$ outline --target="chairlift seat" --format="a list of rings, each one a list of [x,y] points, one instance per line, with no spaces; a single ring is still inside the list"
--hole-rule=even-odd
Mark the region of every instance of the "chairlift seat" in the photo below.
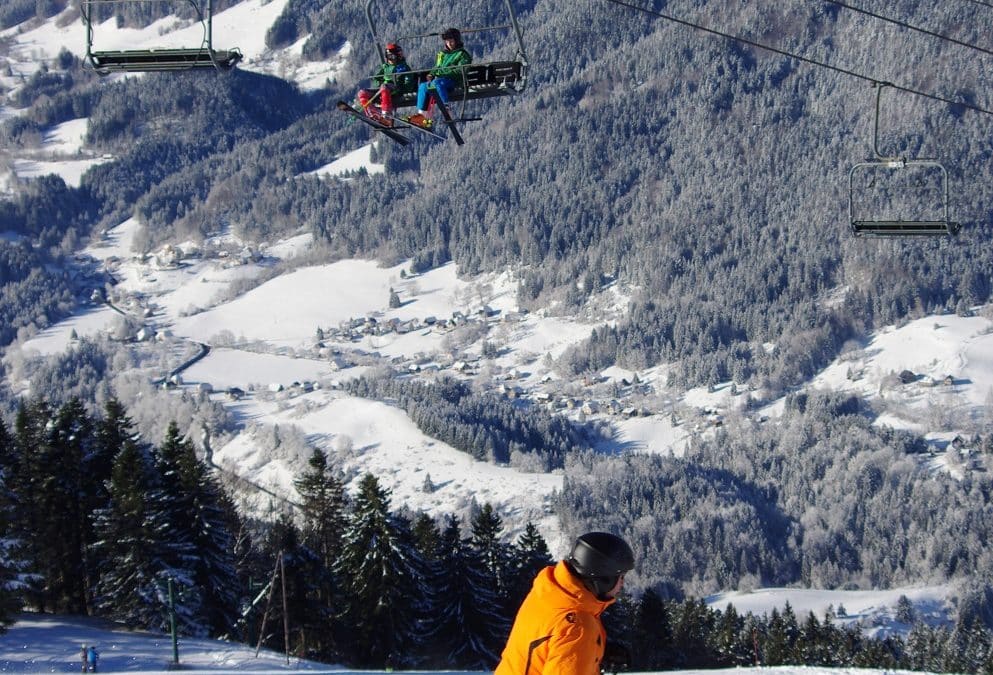
[[[924,236],[945,236],[957,234],[960,228],[959,223],[940,220],[932,221],[905,221],[883,220],[878,221],[856,220],[851,223],[852,232],[856,236],[883,237]]]
[[[164,49],[91,52],[90,57],[94,67],[99,73],[126,72],[173,71],[207,67],[228,70],[243,58],[239,50],[214,50],[202,48],[194,49]]]
[[[518,61],[500,61],[486,63],[472,64],[464,67],[464,77],[456,78],[456,85],[449,96],[452,101],[470,100],[515,94],[519,92],[524,82],[524,65]],[[393,94],[394,106],[401,107],[411,106],[416,103],[417,95],[416,91],[407,91]],[[419,83],[424,81],[428,71],[415,71]]]

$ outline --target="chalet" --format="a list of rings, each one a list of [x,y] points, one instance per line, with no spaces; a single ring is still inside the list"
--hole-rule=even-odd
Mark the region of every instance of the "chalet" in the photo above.
[[[237,387],[231,387],[226,390],[226,395],[228,399],[232,401],[236,401],[241,400],[245,395],[245,391]]]
[[[582,404],[581,411],[585,414],[590,415],[595,414],[599,412],[599,404],[595,401],[587,401]]]
[[[904,370],[899,373],[898,378],[901,384],[909,384],[917,381],[918,377],[915,373],[909,370]]]

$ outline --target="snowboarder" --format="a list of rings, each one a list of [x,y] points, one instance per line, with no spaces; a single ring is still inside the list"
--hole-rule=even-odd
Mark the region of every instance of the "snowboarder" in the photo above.
[[[532,589],[520,607],[495,675],[599,675],[606,644],[606,633],[600,618],[603,611],[615,601],[623,586],[624,575],[634,568],[634,555],[627,543],[617,536],[603,532],[590,532],[577,538],[568,558],[542,570],[535,579]]]
[[[447,106],[450,94],[461,80],[463,73],[463,67],[472,63],[472,57],[463,45],[460,32],[457,28],[448,28],[441,35],[445,48],[437,54],[435,66],[428,73],[425,80],[418,85],[417,104],[418,112],[405,118],[407,122],[429,129],[433,124],[431,117],[435,96],[439,99],[442,105]]]

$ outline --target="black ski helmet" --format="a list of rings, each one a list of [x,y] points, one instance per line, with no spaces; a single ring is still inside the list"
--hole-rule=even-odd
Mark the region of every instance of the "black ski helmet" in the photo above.
[[[456,41],[456,43],[460,44],[462,43],[460,31],[455,28],[448,28],[441,34],[442,40],[447,40],[452,39]]]
[[[634,554],[628,544],[621,538],[607,532],[589,532],[577,538],[566,561],[576,576],[583,580],[587,587],[601,600],[609,599],[606,594],[616,585],[618,578],[634,568]]]

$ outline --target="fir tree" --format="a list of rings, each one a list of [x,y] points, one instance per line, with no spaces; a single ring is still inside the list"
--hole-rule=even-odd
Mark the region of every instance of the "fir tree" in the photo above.
[[[233,507],[202,461],[197,459],[192,443],[179,433],[178,425],[172,421],[156,458],[162,487],[158,494],[158,510],[163,519],[161,524],[177,544],[168,562],[178,582],[188,589],[185,618],[189,632],[220,634],[232,628],[237,605],[238,587],[233,550],[233,539],[228,525],[233,519]]]
[[[303,531],[304,542],[319,556],[324,566],[330,568],[340,552],[342,533],[345,527],[347,505],[344,484],[332,471],[328,465],[326,453],[315,448],[308,463],[309,469],[295,482],[295,486],[302,499],[302,505],[304,514]]]
[[[374,475],[368,473],[360,479],[357,493],[352,500],[352,513],[344,534],[342,553],[335,570],[336,574],[345,584],[346,592],[342,600],[343,623],[349,628],[349,640],[356,664],[369,667],[400,666],[417,648],[418,618],[423,612],[423,590],[420,584],[421,566],[406,523],[390,511],[389,492],[380,486]]]
[[[334,641],[330,629],[331,610],[320,593],[328,572],[316,551],[308,547],[301,539],[300,533],[289,516],[283,515],[272,528],[266,548],[270,559],[275,560],[275,572],[269,580],[276,585],[270,587],[267,602],[269,613],[267,626],[261,628],[270,635],[267,643],[271,648],[280,650],[284,648],[283,631],[273,628],[284,622],[282,595],[285,589],[286,618],[290,641],[290,653],[302,658],[334,657]]]
[[[22,583],[21,574],[27,564],[21,557],[23,549],[23,540],[16,534],[15,506],[13,493],[7,489],[6,476],[14,454],[13,440],[1,418],[0,420],[0,635],[4,632],[6,626],[13,621],[13,614],[20,606],[20,588]]]
[[[520,536],[511,549],[510,570],[510,588],[508,594],[507,605],[514,614],[530,590],[537,574],[546,567],[552,565],[554,561],[549,552],[547,544],[534,524],[530,520],[525,526],[524,532]]]
[[[461,536],[459,521],[456,516],[450,516],[442,533],[437,563],[431,585],[431,614],[433,622],[426,634],[440,666],[490,671],[499,661],[499,650],[509,631],[509,623],[504,618],[493,578],[480,552]]]
[[[671,610],[665,601],[652,589],[648,589],[641,595],[634,621],[633,634],[633,641],[638,647],[634,652],[634,662],[632,666],[637,670],[645,670],[649,671],[670,669],[675,667],[675,659],[673,639]]]
[[[441,534],[433,517],[424,512],[419,512],[412,526],[412,535],[415,547],[423,561],[429,563],[437,559],[441,538]]]
[[[132,626],[155,630],[166,630],[167,587],[170,570],[164,562],[169,544],[161,539],[164,533],[158,528],[152,511],[147,505],[155,487],[155,475],[151,457],[147,449],[138,444],[133,437],[126,437],[113,463],[109,485],[109,505],[95,513],[95,528],[98,539],[93,546],[94,558],[98,561],[95,603],[99,613]]]
[[[490,580],[490,586],[495,593],[504,615],[508,615],[514,610],[509,607],[510,585],[510,557],[507,546],[500,541],[500,535],[503,528],[502,520],[490,503],[486,503],[473,517],[471,525],[471,545],[479,557]]]
[[[309,573],[315,608],[308,612],[308,625],[312,630],[306,641],[308,648],[326,656],[332,656],[338,627],[333,620],[334,609],[337,604],[340,587],[333,574],[336,559],[341,553],[341,542],[347,516],[346,510],[347,502],[343,482],[330,470],[325,453],[319,449],[315,449],[309,461],[309,469],[294,483],[301,497],[303,510],[302,543],[299,563],[304,567],[306,562],[303,547],[307,549],[306,555],[315,555],[319,564]]]

